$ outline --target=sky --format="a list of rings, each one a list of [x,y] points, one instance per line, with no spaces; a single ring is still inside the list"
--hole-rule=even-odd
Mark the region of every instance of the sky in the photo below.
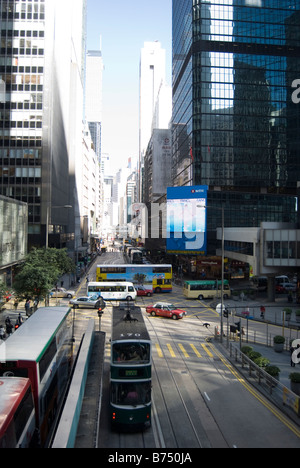
[[[139,67],[141,50],[145,42],[159,41],[166,51],[167,61],[166,77],[167,83],[171,86],[172,38],[172,0],[116,0],[112,1],[104,0],[88,0],[87,25],[87,50],[99,50],[101,45],[104,64],[103,89],[103,118],[102,141],[102,152],[109,154],[116,170],[127,165],[128,157],[137,160],[139,147]]]

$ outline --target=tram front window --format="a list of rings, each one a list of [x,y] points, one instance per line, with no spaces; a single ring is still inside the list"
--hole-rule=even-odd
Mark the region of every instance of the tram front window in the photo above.
[[[132,406],[145,405],[150,404],[151,400],[151,382],[134,382],[132,383],[112,383],[111,394],[111,403],[117,405]]]
[[[113,364],[127,364],[128,362],[143,363],[145,364],[150,363],[150,343],[117,343],[113,345]]]

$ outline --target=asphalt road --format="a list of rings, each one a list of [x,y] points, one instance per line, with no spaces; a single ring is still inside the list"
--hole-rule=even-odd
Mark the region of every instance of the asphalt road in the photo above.
[[[98,446],[104,448],[161,448],[166,449],[187,448],[296,448],[300,447],[300,429],[274,407],[247,383],[230,364],[216,345],[207,342],[207,338],[212,335],[214,327],[219,324],[220,317],[209,304],[196,301],[187,301],[182,295],[181,288],[175,286],[173,293],[156,295],[152,298],[138,298],[137,303],[143,308],[150,303],[164,300],[186,309],[189,315],[178,321],[157,317],[148,316],[144,310],[145,319],[153,344],[153,356],[152,427],[143,433],[133,434],[111,432],[108,412],[109,400],[109,371],[110,353],[109,344],[111,320],[111,310],[108,305],[101,322],[101,329],[106,332],[106,348],[104,368],[104,380]],[[121,263],[122,257],[119,253],[108,253],[102,256],[99,263]],[[82,318],[94,316],[95,311],[80,311]],[[203,323],[210,323],[210,327],[204,328]],[[91,269],[90,278],[96,272]]]

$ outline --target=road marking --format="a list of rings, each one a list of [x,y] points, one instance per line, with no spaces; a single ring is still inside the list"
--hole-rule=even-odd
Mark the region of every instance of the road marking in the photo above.
[[[214,357],[210,350],[209,350],[205,344],[201,344],[201,345],[205,351],[208,355],[208,356],[212,358]]]
[[[179,343],[178,345],[180,349],[186,358],[189,358],[189,355],[183,346],[183,345]]]
[[[213,350],[223,363],[236,378],[255,398],[259,401],[276,417],[298,437],[300,438],[300,431],[298,427],[297,427],[274,406],[267,400],[246,381],[230,363],[213,345],[210,345]]]
[[[196,355],[197,357],[201,358],[202,356],[195,346],[192,344],[190,344],[190,345],[192,349]]]
[[[174,357],[175,359],[176,355],[173,350],[171,345],[169,344],[167,344],[168,349],[171,355],[171,357]]]
[[[158,343],[156,343],[155,346],[159,357],[161,358],[163,357],[163,353]]]

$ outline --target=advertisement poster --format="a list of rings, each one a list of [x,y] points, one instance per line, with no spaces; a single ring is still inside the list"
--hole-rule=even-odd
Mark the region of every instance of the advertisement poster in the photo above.
[[[207,196],[208,186],[186,186],[184,187],[176,187],[168,188],[167,193],[167,252],[170,254],[177,254],[206,255],[207,249],[207,236],[206,232],[207,210]]]

